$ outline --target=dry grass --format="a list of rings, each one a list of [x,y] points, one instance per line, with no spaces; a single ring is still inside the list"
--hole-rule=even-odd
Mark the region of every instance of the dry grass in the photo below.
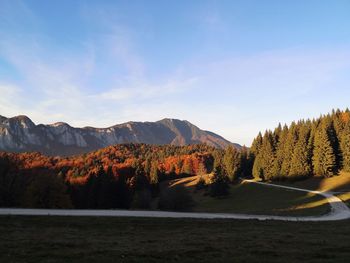
[[[316,177],[304,180],[291,183],[287,182],[279,183],[280,184],[307,189],[321,191],[329,191],[333,192],[350,207],[350,173],[340,172],[339,175],[328,178],[324,178]]]
[[[348,205],[349,208],[350,206],[350,192],[345,193],[337,194],[337,198],[338,196],[342,201]]]
[[[195,187],[200,177],[198,176],[193,176],[191,177],[187,177],[173,180],[168,183],[168,187],[182,186],[187,187]]]
[[[321,191],[347,192],[350,192],[350,173],[340,172],[340,174],[329,178],[315,177],[308,179],[300,181],[292,182],[294,183],[286,182],[280,183],[280,184],[303,188],[306,189]]]

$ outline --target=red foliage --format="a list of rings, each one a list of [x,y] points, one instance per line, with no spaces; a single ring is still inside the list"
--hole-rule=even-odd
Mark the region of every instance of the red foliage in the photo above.
[[[11,169],[15,171],[19,171],[32,174],[39,173],[52,174],[64,176],[65,180],[71,184],[85,184],[90,176],[96,175],[101,167],[106,171],[111,170],[114,176],[124,176],[129,179],[135,174],[135,163],[139,163],[144,166],[146,158],[150,158],[158,162],[158,169],[165,174],[175,174],[178,176],[183,173],[184,166],[190,167],[189,174],[195,174],[198,169],[200,163],[208,163],[211,159],[211,152],[212,148],[205,146],[189,146],[185,147],[165,146],[155,146],[140,144],[125,144],[123,145],[111,146],[100,150],[83,155],[70,157],[48,157],[36,152],[30,153],[10,153],[0,152],[0,158],[8,158],[11,162]]]

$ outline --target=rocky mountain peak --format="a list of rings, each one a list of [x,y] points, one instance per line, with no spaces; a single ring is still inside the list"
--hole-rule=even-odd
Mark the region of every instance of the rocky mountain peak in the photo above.
[[[36,125],[26,116],[21,115],[8,119],[4,117],[0,116],[0,150],[20,152],[25,151],[39,151],[45,154],[52,155],[70,155],[84,153],[106,147],[111,145],[125,143],[142,143],[158,145],[170,144],[174,145],[207,144],[214,147],[224,148],[232,144],[217,134],[202,130],[196,126],[187,121],[167,118],[156,122],[130,122],[119,124],[106,128],[95,128],[91,127],[79,128],[75,128],[64,122],[59,122],[48,125],[40,124]],[[241,148],[236,143],[232,145]]]

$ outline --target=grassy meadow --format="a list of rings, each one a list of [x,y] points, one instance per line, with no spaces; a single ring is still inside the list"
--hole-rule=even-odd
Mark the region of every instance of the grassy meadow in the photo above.
[[[347,262],[350,257],[350,234],[349,221],[329,222],[292,222],[241,220],[208,220],[149,218],[118,218],[96,217],[34,217],[0,216],[0,223],[1,238],[0,243],[0,262],[129,262]]]
[[[228,196],[221,198],[214,198],[206,194],[206,190],[196,190],[195,187],[199,177],[191,177],[175,180],[170,182],[169,187],[180,186],[186,187],[191,193],[195,202],[193,211],[200,212],[227,213],[263,214],[270,215],[293,216],[309,216],[326,214],[330,211],[330,207],[326,199],[320,195],[310,194],[304,192],[279,188],[249,183],[243,183],[231,185]]]

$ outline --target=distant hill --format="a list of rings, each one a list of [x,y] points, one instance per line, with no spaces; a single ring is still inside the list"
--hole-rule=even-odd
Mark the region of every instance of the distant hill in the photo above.
[[[75,128],[66,123],[60,122],[47,125],[40,124],[36,125],[26,116],[21,115],[16,117],[8,118],[0,116],[0,150],[6,151],[19,152],[38,151],[48,155],[61,155],[65,156],[84,153],[106,147],[111,145],[125,143],[142,143],[158,145],[163,145],[167,144],[181,146],[195,144],[205,144],[219,148],[225,148],[229,145],[234,145],[237,149],[242,146],[232,143],[220,136],[211,132],[202,130],[189,122],[175,119],[165,119],[155,122],[130,122],[119,124],[106,128],[95,128],[91,127]]]

